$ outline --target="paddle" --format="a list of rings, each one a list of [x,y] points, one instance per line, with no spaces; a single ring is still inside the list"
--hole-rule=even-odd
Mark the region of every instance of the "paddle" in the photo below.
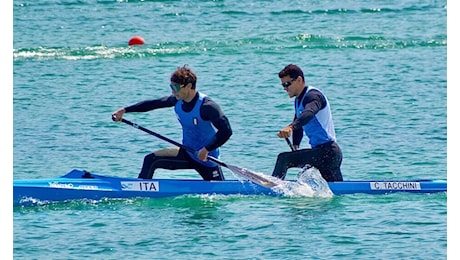
[[[265,177],[258,174],[247,169],[232,165],[227,164],[212,156],[207,155],[208,160],[212,161],[230,170],[237,175],[241,176],[259,185],[269,188],[273,187],[279,184],[274,181],[270,180]],[[141,130],[163,140],[186,150],[192,153],[197,152],[191,148],[181,144],[177,142],[159,134],[143,127],[126,119],[122,118],[121,121],[133,127]]]
[[[285,138],[285,139],[287,143],[291,149],[291,151],[295,151],[295,149],[289,138]]]

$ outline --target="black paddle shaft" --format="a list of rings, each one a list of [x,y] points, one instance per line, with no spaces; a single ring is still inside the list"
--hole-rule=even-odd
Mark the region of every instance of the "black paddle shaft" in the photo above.
[[[148,129],[143,127],[143,126],[137,124],[123,118],[122,117],[121,121],[133,127],[141,130],[152,135],[170,143],[186,150],[192,153],[193,153],[197,152],[191,148],[186,146],[166,137],[159,134]],[[229,166],[225,163],[212,156],[208,156],[208,159],[224,167],[229,168]]]
[[[285,138],[285,139],[287,143],[293,152],[294,150],[295,152],[295,149],[289,138]]]
[[[265,177],[246,169],[236,166],[232,165],[228,165],[214,157],[207,155],[207,159],[216,163],[230,170],[236,174],[244,177],[259,185],[269,188],[276,186],[278,183]],[[196,151],[191,148],[177,142],[161,135],[157,133],[143,127],[128,120],[122,118],[121,121],[133,127],[141,130],[152,135],[186,150],[190,152],[195,153]]]

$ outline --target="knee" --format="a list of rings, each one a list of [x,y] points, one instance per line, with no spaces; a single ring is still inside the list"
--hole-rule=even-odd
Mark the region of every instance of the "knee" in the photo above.
[[[144,158],[143,164],[145,165],[149,165],[151,167],[157,159],[157,158],[154,153],[153,153],[146,155]]]
[[[153,153],[151,153],[149,154],[144,157],[144,161],[153,161],[155,158],[155,154]]]
[[[278,160],[282,160],[288,156],[289,152],[283,152],[279,154],[278,154],[277,158]]]

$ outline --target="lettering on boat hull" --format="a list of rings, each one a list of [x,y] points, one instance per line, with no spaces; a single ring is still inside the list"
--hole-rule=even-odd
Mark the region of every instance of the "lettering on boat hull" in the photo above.
[[[137,191],[157,192],[159,191],[159,183],[156,181],[123,181],[122,180],[121,185],[122,190]]]
[[[78,185],[70,183],[48,182],[49,186],[49,187],[54,188],[70,189],[89,190],[97,190],[99,189],[98,186],[92,185]]]
[[[370,186],[371,190],[421,190],[420,182],[416,182],[398,181],[381,181],[377,182],[370,182]]]

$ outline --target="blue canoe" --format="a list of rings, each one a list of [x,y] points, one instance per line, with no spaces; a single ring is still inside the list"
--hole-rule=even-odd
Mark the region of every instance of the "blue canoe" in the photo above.
[[[172,197],[184,195],[216,194],[223,195],[237,194],[246,195],[263,195],[276,196],[281,195],[274,189],[262,186],[249,181],[232,180],[220,181],[206,181],[195,179],[191,180],[181,179],[158,179],[146,180],[134,178],[119,177],[96,175],[82,170],[74,169],[62,177],[47,179],[13,180],[13,206],[67,201],[83,199],[94,200],[100,200],[106,198],[135,198],[140,197],[157,198]],[[369,194],[383,194],[395,192],[426,193],[447,192],[447,180],[407,180],[403,181],[385,180],[378,181],[354,181],[332,182],[328,183],[330,189],[334,195],[339,195],[360,193]]]

